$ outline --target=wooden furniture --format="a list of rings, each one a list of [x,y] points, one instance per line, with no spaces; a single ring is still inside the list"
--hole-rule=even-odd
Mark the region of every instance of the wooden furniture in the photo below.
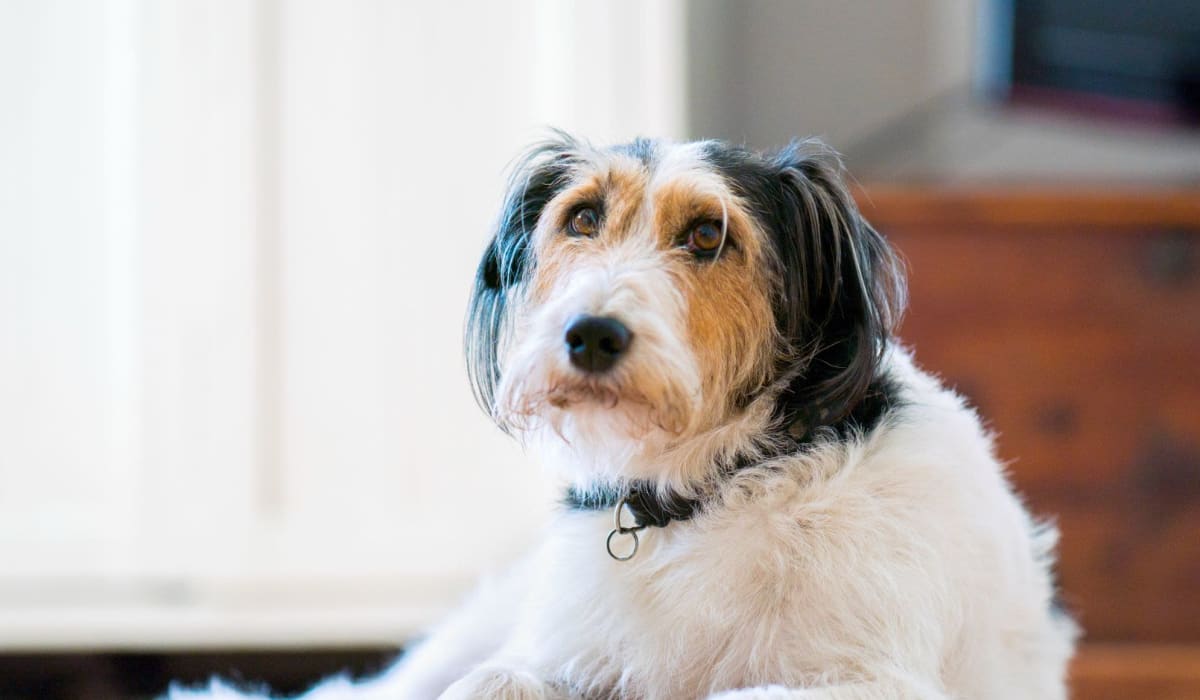
[[[998,451],[1035,514],[1057,520],[1062,533],[1059,570],[1064,598],[1087,632],[1072,674],[1076,698],[1200,698],[1200,187],[1026,187],[866,186],[858,192],[862,212],[901,250],[909,263],[911,305],[900,334],[924,367],[939,374],[975,404],[997,435]]]

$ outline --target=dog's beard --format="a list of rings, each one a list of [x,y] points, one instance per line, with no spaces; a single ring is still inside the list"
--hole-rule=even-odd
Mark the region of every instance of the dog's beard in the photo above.
[[[642,472],[660,454],[693,435],[702,421],[703,388],[697,355],[687,341],[683,301],[676,282],[653,258],[640,258],[625,266],[575,267],[541,304],[518,311],[502,353],[502,371],[494,408],[498,422],[523,441],[543,451],[558,452],[563,459],[554,460],[620,476],[631,476],[630,469]],[[571,365],[564,343],[564,327],[580,313],[617,317],[632,332],[632,344],[610,371],[599,374],[586,373]]]
[[[534,343],[517,348],[504,373],[496,403],[497,419],[522,441],[550,458],[547,462],[569,469],[568,478],[645,478],[648,462],[687,438],[694,427],[702,393],[692,363],[673,351],[669,360],[643,337],[639,346],[612,373],[599,376],[586,375],[569,366],[558,342],[540,350]]]
[[[503,383],[497,405],[498,417],[507,428],[520,434],[548,428],[568,444],[585,434],[600,438],[641,440],[678,438],[686,433],[690,423],[694,402],[687,399],[692,392],[681,387],[659,385],[649,390],[637,382],[636,376],[592,378],[570,370],[564,371],[551,370],[541,372],[535,371],[516,381]]]

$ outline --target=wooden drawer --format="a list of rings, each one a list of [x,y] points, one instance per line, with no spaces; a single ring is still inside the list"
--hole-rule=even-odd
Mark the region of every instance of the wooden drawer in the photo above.
[[[1141,699],[1166,700],[1197,700],[1200,696],[1200,647],[1152,645],[1083,645],[1071,666],[1071,697],[1075,700],[1122,700]]]
[[[1125,210],[1115,224],[1094,220],[1096,208],[1077,201],[1022,214],[1021,199],[994,199],[990,208],[963,198],[954,206],[928,206],[926,211],[873,195],[863,210],[909,260],[911,305],[900,335],[916,349],[918,361],[967,395],[998,434],[999,453],[1036,513],[1057,518],[1062,532],[1060,574],[1067,604],[1078,614],[1090,641],[1200,642],[1200,196],[1173,207],[1140,207],[1140,219]]]

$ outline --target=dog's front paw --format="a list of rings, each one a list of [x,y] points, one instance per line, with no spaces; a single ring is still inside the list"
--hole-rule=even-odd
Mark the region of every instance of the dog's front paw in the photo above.
[[[498,667],[482,667],[472,672],[452,685],[440,696],[440,700],[555,700],[560,697],[553,688],[532,674],[524,671]]]

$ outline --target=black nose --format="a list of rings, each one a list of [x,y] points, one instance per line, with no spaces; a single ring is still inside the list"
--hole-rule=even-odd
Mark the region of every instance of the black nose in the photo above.
[[[565,340],[571,363],[581,370],[598,373],[608,371],[627,349],[631,340],[631,333],[624,324],[612,317],[584,316],[577,317],[570,322],[565,333]]]

